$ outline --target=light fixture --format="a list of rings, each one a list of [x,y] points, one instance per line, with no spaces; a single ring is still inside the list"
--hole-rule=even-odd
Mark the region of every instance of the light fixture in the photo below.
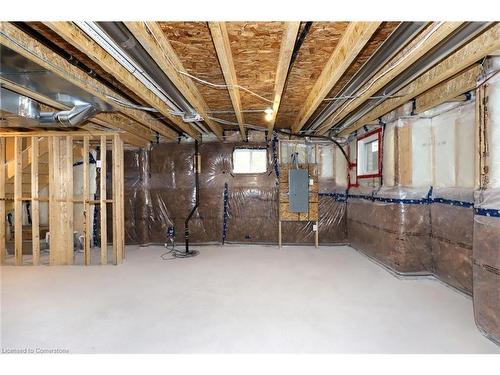
[[[272,108],[266,108],[264,111],[266,115],[265,116],[265,120],[269,122],[270,121],[273,119],[273,112]]]

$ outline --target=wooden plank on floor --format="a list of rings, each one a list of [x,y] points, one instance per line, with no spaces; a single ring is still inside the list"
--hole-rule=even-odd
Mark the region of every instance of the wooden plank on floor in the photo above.
[[[91,214],[89,200],[90,199],[89,194],[90,172],[89,169],[89,138],[87,135],[83,140],[83,196],[84,218],[84,265],[91,265],[90,243],[91,239]]]
[[[21,197],[22,199],[22,138],[16,137],[14,140],[14,168],[15,172],[14,179],[14,220],[15,242],[14,246],[15,250],[15,265],[22,265],[23,261],[22,247],[22,229],[23,219],[22,206],[23,208]]]
[[[32,221],[32,259],[33,265],[38,265],[40,257],[40,245],[39,222],[40,215],[39,212],[39,194],[38,173],[39,175],[38,167],[39,145],[39,137],[32,137],[31,141],[31,205],[32,211],[31,215]]]
[[[100,174],[100,223],[101,245],[101,264],[107,264],[108,260],[107,253],[107,217],[106,194],[106,171],[107,167],[106,152],[107,148],[106,143],[106,137],[101,135],[100,152],[101,169]]]
[[[6,143],[6,138],[0,137],[0,264],[4,263],[6,256],[6,223],[5,216],[6,218],[5,205],[5,165]]]

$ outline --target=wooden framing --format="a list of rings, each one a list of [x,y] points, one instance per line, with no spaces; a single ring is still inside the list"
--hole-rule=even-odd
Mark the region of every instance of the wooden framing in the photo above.
[[[103,243],[107,245],[106,204],[113,204],[113,264],[119,264],[124,260],[124,253],[123,142],[119,133],[99,132],[93,135],[83,131],[68,132],[46,131],[33,132],[0,132],[0,176],[0,198],[0,224],[4,230],[0,235],[0,242],[3,238],[1,255],[3,263],[23,265],[23,243],[25,255],[28,250],[26,246],[30,238],[23,239],[23,202],[27,201],[31,202],[32,212],[32,262],[34,266],[41,263],[40,244],[40,202],[48,202],[49,211],[48,215],[50,238],[50,246],[49,265],[66,265],[75,263],[74,242],[74,204],[83,204],[83,254],[82,261],[84,265],[91,265],[91,236],[92,226],[91,216],[94,205],[101,205],[101,228],[103,236]],[[109,167],[102,156],[103,164],[99,200],[94,200],[90,193],[90,171],[89,154],[91,145],[100,145],[104,156],[111,145],[113,156],[113,195],[111,200],[106,194],[106,173]],[[12,200],[14,213],[14,256],[9,258],[6,252],[5,229],[5,200]],[[7,138],[12,138],[14,146],[14,187],[10,197],[4,195],[9,194],[5,188],[6,177],[5,148]],[[41,185],[39,176],[40,158],[40,145],[46,142],[48,146],[48,196],[40,196]],[[83,173],[83,189],[82,196],[74,196],[74,157],[82,157]],[[22,161],[26,151],[28,150],[31,168],[28,182],[22,172]],[[107,246],[100,248],[101,264],[107,264]],[[23,190],[26,181],[29,189]]]
[[[89,120],[89,123],[80,127],[90,132],[98,130],[107,130],[103,128],[114,130],[120,130],[124,132],[122,136],[125,142],[132,145],[140,147],[145,147],[149,141],[154,140],[155,134],[148,129],[144,128],[142,132],[136,133],[140,125],[134,121],[122,115],[115,113],[100,113]],[[33,99],[40,103],[48,106],[56,110],[68,110],[71,108],[24,87],[20,86],[15,83],[0,76],[0,84],[2,87]]]
[[[272,118],[268,126],[268,130],[272,132],[276,121],[277,113],[279,109],[284,89],[294,47],[297,36],[300,26],[300,22],[285,22],[284,30],[280,48],[280,53],[276,73],[273,97],[272,114]]]
[[[314,235],[315,241],[315,247],[319,247],[319,201],[318,178],[318,147],[314,145],[314,163],[299,164],[299,167],[308,170],[310,178],[313,180],[313,184],[309,188],[309,209],[307,213],[299,213],[289,212],[289,184],[288,177],[291,164],[282,162],[281,153],[281,142],[280,140],[279,151],[280,168],[279,189],[278,232],[278,246],[282,248],[282,222],[299,221],[313,222]],[[303,141],[286,140],[287,143],[303,143]]]
[[[90,190],[89,183],[90,179],[89,160],[89,137],[85,136],[83,139],[83,204],[84,226],[84,265],[90,265],[91,261],[91,254],[90,250],[91,246],[91,219],[90,210],[91,206],[89,203],[90,196],[89,195]]]
[[[449,56],[444,60],[396,93],[397,98],[391,98],[386,100],[357,121],[353,125],[341,132],[342,136],[346,135],[377,119],[389,112],[397,108],[414,98],[442,82],[452,77],[500,48],[500,24],[497,23],[470,42]]]
[[[359,53],[380,25],[382,22],[351,22],[348,26],[342,37],[314,85],[292,126],[292,131],[295,133],[301,130],[309,118],[314,112],[323,100],[349,67]]]
[[[219,140],[222,140],[222,132],[221,127],[212,120],[209,119],[207,112],[209,109],[197,87],[191,79],[179,73],[179,71],[186,72],[181,62],[170,43],[165,36],[157,22],[125,22],[125,24],[130,31],[150,55],[188,101],[201,116]]]
[[[6,173],[5,168],[6,146],[6,139],[0,137],[0,264],[4,263],[6,255],[6,222],[5,218],[6,216],[5,207],[6,207],[5,203],[6,198],[5,193],[5,175]]]
[[[124,100],[122,97],[102,84],[98,81],[90,77],[81,70],[54,52],[19,29],[9,22],[0,22],[0,43],[55,74],[116,108],[116,103],[109,96],[119,99]],[[153,117],[139,110],[121,107],[117,107],[118,111],[133,121],[131,121],[131,127],[136,128],[135,132],[131,129],[122,129],[138,137],[151,131],[156,132],[170,140],[177,140],[177,133]],[[114,123],[113,126],[120,127],[121,124]]]
[[[113,168],[112,172],[113,184],[113,194],[114,198],[113,203],[113,264],[118,264],[122,262],[124,258],[124,201],[123,178],[123,144],[119,136],[115,135],[113,138],[113,153],[115,157],[113,161]]]
[[[100,254],[101,264],[107,264],[108,260],[107,254],[108,250],[107,233],[107,203],[106,205],[107,195],[106,188],[107,158],[106,151],[107,153],[106,141],[106,137],[101,135],[100,144],[100,160],[101,164],[100,169],[100,224],[101,246],[101,252]]]
[[[22,195],[22,180],[23,176],[22,171],[22,146],[23,138],[14,138],[14,168],[15,172],[14,181],[14,226],[15,246],[14,248],[15,264],[20,266],[23,262],[23,239],[22,234],[23,228]]]
[[[166,103],[150,90],[101,47],[90,38],[79,28],[72,22],[44,22],[45,25],[83,53],[104,69],[107,73],[111,74],[126,87],[131,90],[138,96],[147,103],[158,110],[163,116],[176,125],[183,131],[193,138],[200,140],[200,134],[192,127],[185,123],[178,117],[174,116]]]
[[[39,192],[38,173],[39,165],[38,161],[39,155],[39,141],[38,137],[32,137],[31,140],[31,197],[32,200],[31,205],[32,211],[31,215],[32,225],[32,235],[33,257],[33,265],[38,265],[40,257],[40,244],[39,221],[40,214],[39,207]]]
[[[227,30],[224,22],[209,22],[209,27],[217,54],[228,90],[238,123],[242,140],[246,140],[246,135],[244,125],[245,122],[242,110],[240,94],[238,86],[237,79],[232,56],[231,47]]]
[[[422,57],[439,43],[449,36],[453,32],[463,24],[460,22],[445,22],[441,24],[436,23],[432,24],[422,33],[392,59],[381,71],[382,73],[377,74],[360,90],[361,95],[351,100],[344,106],[338,109],[317,131],[318,134],[324,134],[332,127],[334,123],[340,121],[346,116],[365,102],[372,96]]]
[[[479,75],[480,75],[482,68],[481,64],[474,64],[461,73],[438,85],[416,98],[416,108],[415,113],[419,114],[427,110],[445,102],[451,100],[464,93],[475,89]]]
[[[402,127],[396,127],[395,130],[396,131],[395,135],[397,147],[396,150],[397,159],[396,163],[395,174],[396,184],[403,186],[411,186],[413,177],[413,168],[412,145],[412,130],[411,126],[406,126]]]

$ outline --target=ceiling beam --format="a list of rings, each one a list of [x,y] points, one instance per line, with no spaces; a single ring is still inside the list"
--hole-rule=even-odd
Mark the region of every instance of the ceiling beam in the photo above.
[[[458,28],[463,22],[445,22],[441,24],[437,23],[431,24],[400,52],[385,65],[381,72],[377,74],[359,90],[359,96],[352,99],[342,106],[329,117],[317,130],[317,134],[325,134],[330,128],[364,103],[372,96],[382,89],[395,78],[402,73]]]
[[[419,114],[457,97],[462,94],[475,89],[478,78],[482,70],[482,66],[479,64],[475,64],[462,72],[446,81],[434,87],[428,91],[416,97],[416,106],[415,113]]]
[[[111,99],[108,96],[123,100],[125,99],[98,81],[90,77],[80,69],[73,65],[68,61],[10,23],[8,22],[0,22],[0,44],[4,45],[37,64],[71,83],[92,95],[113,106],[116,107],[116,103]],[[177,133],[150,115],[139,110],[119,107],[119,112],[142,125],[130,133],[135,135],[144,134],[145,129],[154,131],[167,138],[173,140],[177,139]]]
[[[273,130],[277,116],[286,81],[297,36],[300,26],[300,22],[284,22],[283,34],[281,42],[280,51],[275,79],[274,90],[273,94],[272,117],[271,121],[269,122],[268,129],[270,132]]]
[[[297,117],[292,125],[292,132],[296,133],[300,131],[324,99],[339,80],[380,25],[382,22],[350,22],[314,85],[310,91],[308,96]]]
[[[496,24],[464,46],[449,56],[437,65],[406,86],[395,94],[396,98],[391,98],[386,100],[378,106],[373,109],[342,132],[341,135],[345,135],[350,133],[373,121],[404,104],[442,82],[452,77],[500,48],[500,23]]]
[[[194,139],[200,140],[200,134],[192,127],[185,123],[178,117],[173,115],[169,106],[161,99],[141,82],[83,31],[72,22],[44,22],[45,25],[69,43],[85,54],[108,73],[114,76],[117,80],[143,100],[149,105],[156,109],[166,118]]]
[[[215,47],[219,62],[221,66],[225,81],[228,88],[229,94],[238,123],[242,139],[245,140],[246,137],[244,125],[244,117],[242,112],[241,103],[240,92],[239,92],[237,80],[228,33],[226,27],[225,22],[208,22],[213,42]]]
[[[220,125],[209,119],[207,112],[210,110],[207,105],[198,89],[192,80],[178,72],[186,72],[186,71],[170,43],[164,34],[157,22],[125,22],[125,24],[130,31],[139,42],[155,61],[162,70],[187,100],[204,119],[206,123],[219,140],[222,140],[222,130]]]
[[[112,130],[119,130],[123,131],[122,136],[124,142],[135,146],[142,147],[146,146],[148,142],[154,140],[155,134],[148,129],[144,129],[143,133],[135,133],[140,125],[135,121],[116,113],[99,113],[88,121],[96,125],[94,126],[89,124],[81,126],[82,129],[87,129],[90,133],[94,130],[102,130],[102,127],[108,128]],[[11,81],[0,77],[0,86],[24,96],[31,98],[39,103],[47,105],[53,109],[62,110],[69,110],[70,107],[62,104]]]

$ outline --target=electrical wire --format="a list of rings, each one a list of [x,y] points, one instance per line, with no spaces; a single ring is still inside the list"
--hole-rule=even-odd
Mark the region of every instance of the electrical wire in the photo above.
[[[401,64],[414,52],[434,34],[434,33],[445,23],[441,21],[436,24],[427,35],[414,46],[408,53],[403,56],[395,63],[373,79],[371,81],[369,85],[365,88],[358,94],[355,96],[360,96],[367,92],[377,81],[386,75],[391,71]],[[329,122],[325,125],[319,128],[318,131],[320,131],[330,127],[334,124],[334,122],[345,109],[356,99],[354,98],[344,104],[333,116]]]
[[[167,249],[167,251],[159,256],[163,260],[173,260],[177,259],[190,258],[195,256],[199,254],[199,252],[194,250],[187,253],[184,251],[180,250],[175,247],[175,242],[171,240],[171,242],[170,246],[166,242],[165,246]]]
[[[179,69],[173,62],[165,51],[164,51],[162,43],[160,43],[153,31],[150,29],[148,24],[144,21],[144,25],[147,29],[150,35],[152,35],[158,45],[162,51],[164,56],[169,63],[178,73],[188,77],[198,82],[218,89],[229,88],[237,88],[242,90],[260,99],[269,103],[273,103],[273,100],[268,99],[258,94],[247,88],[240,85],[232,85],[213,83],[200,78],[191,74],[184,70]]]

